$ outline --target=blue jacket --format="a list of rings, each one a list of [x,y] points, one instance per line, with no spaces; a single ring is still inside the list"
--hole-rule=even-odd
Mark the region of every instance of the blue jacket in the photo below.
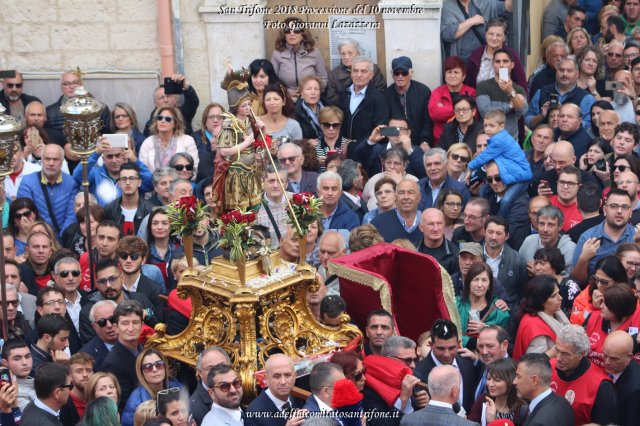
[[[469,163],[468,167],[473,170],[479,169],[482,166],[491,161],[496,161],[500,171],[500,176],[505,184],[509,185],[520,182],[530,181],[532,178],[531,168],[520,146],[510,135],[505,129],[504,129],[489,138],[487,148]]]
[[[421,198],[418,206],[418,210],[423,211],[428,208],[434,207],[434,204],[432,200],[432,192],[428,177],[420,179],[418,183],[421,191]],[[447,175],[443,184],[442,189],[452,188],[460,191],[463,197],[463,209],[465,204],[471,197],[471,196],[466,186],[462,183],[454,179]]]
[[[326,226],[324,230],[333,229],[333,230],[344,229],[350,231],[354,228],[360,225],[360,221],[358,215],[352,211],[342,199],[340,199],[327,228]]]
[[[89,171],[88,178],[90,186],[89,189],[91,193],[95,195],[100,206],[104,207],[109,203],[122,196],[120,186],[109,176],[105,165],[96,168],[96,164],[101,155],[97,153],[93,153],[88,160],[88,169]],[[140,169],[140,177],[142,181],[142,185],[139,189],[141,194],[152,191],[153,189],[152,174],[144,163],[137,159],[136,164]],[[82,167],[76,167],[73,172],[73,177],[79,185],[82,183]]]
[[[66,173],[62,172],[59,179],[59,182],[54,185],[46,184],[47,189],[52,207],[53,213],[57,221],[59,228],[55,230],[60,235],[70,225],[76,221],[74,206],[74,199],[79,189],[74,179]],[[39,172],[24,176],[17,192],[17,197],[25,197],[33,200],[40,215],[46,222],[53,226],[53,221],[50,215],[40,183],[43,175]]]
[[[152,398],[148,391],[141,385],[140,385],[134,389],[127,401],[121,418],[121,422],[123,426],[133,426],[134,422],[133,420],[136,408],[142,403]],[[181,383],[174,379],[169,379],[168,388],[177,387],[181,389],[183,387]]]

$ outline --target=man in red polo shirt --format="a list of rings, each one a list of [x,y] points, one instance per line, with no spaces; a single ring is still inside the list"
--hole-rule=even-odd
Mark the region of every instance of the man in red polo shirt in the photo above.
[[[577,194],[582,181],[582,177],[579,169],[572,165],[568,165],[563,168],[559,175],[557,183],[557,195],[550,196],[551,203],[562,211],[564,218],[562,230],[566,232],[572,227],[582,221],[582,216],[577,205]]]

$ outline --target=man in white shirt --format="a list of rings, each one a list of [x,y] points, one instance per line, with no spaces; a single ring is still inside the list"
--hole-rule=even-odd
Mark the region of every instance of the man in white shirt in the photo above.
[[[81,268],[79,263],[75,258],[69,257],[65,257],[56,262],[54,269],[53,279],[56,287],[63,292],[66,311],[71,319],[77,334],[80,330],[79,326],[81,306],[80,301],[82,295],[78,290],[80,283]]]
[[[336,381],[345,378],[341,366],[330,362],[322,362],[315,365],[310,373],[309,382],[312,394],[307,399],[304,408],[312,412],[320,412],[327,413],[333,411],[333,407],[331,407],[331,400],[333,392],[333,387]]]
[[[242,426],[244,423],[244,414],[240,406],[243,395],[242,382],[237,373],[228,364],[218,364],[211,369],[207,379],[208,391],[212,401],[211,411],[205,416],[201,424],[203,426]]]

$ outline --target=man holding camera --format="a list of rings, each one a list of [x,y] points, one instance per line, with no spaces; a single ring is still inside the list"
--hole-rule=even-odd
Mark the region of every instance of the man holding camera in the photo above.
[[[199,98],[194,88],[189,84],[184,76],[180,74],[175,74],[164,79],[164,84],[157,87],[154,93],[154,102],[155,108],[152,112],[149,119],[145,124],[144,135],[146,137],[150,136],[150,128],[158,109],[164,107],[169,106],[178,107],[183,116],[186,128],[185,134],[191,134],[193,130],[191,123],[196,113],[199,103]],[[182,104],[180,101],[183,95]]]

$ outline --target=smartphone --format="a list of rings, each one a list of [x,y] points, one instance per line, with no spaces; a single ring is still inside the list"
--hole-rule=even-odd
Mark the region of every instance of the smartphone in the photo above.
[[[549,184],[550,183],[546,180],[540,180],[540,186],[542,187],[546,187],[546,188],[550,187]]]
[[[14,70],[3,70],[5,71],[0,71],[0,79],[9,78],[15,78],[16,76],[16,71]]]
[[[112,148],[122,148],[127,149],[129,146],[128,134],[124,133],[119,133],[115,134],[105,134],[103,135],[109,142]]]
[[[166,95],[175,94],[182,94],[183,90],[183,84],[180,82],[175,82],[169,77],[165,77],[164,80],[164,90]]]
[[[8,368],[4,367],[0,367],[0,387],[5,385],[4,384],[6,383],[10,385],[12,383],[10,371]]]
[[[499,79],[504,81],[508,81],[509,79],[509,70],[506,68],[499,68]]]
[[[622,88],[623,88],[623,86],[622,82],[618,81],[605,81],[605,90],[610,91],[614,91],[614,92]]]
[[[550,104],[553,105],[558,105],[559,101],[558,100],[558,95],[555,93],[551,93],[550,96]]]
[[[385,127],[380,129],[380,134],[381,136],[390,137],[399,136],[400,134],[400,128],[398,127]]]

